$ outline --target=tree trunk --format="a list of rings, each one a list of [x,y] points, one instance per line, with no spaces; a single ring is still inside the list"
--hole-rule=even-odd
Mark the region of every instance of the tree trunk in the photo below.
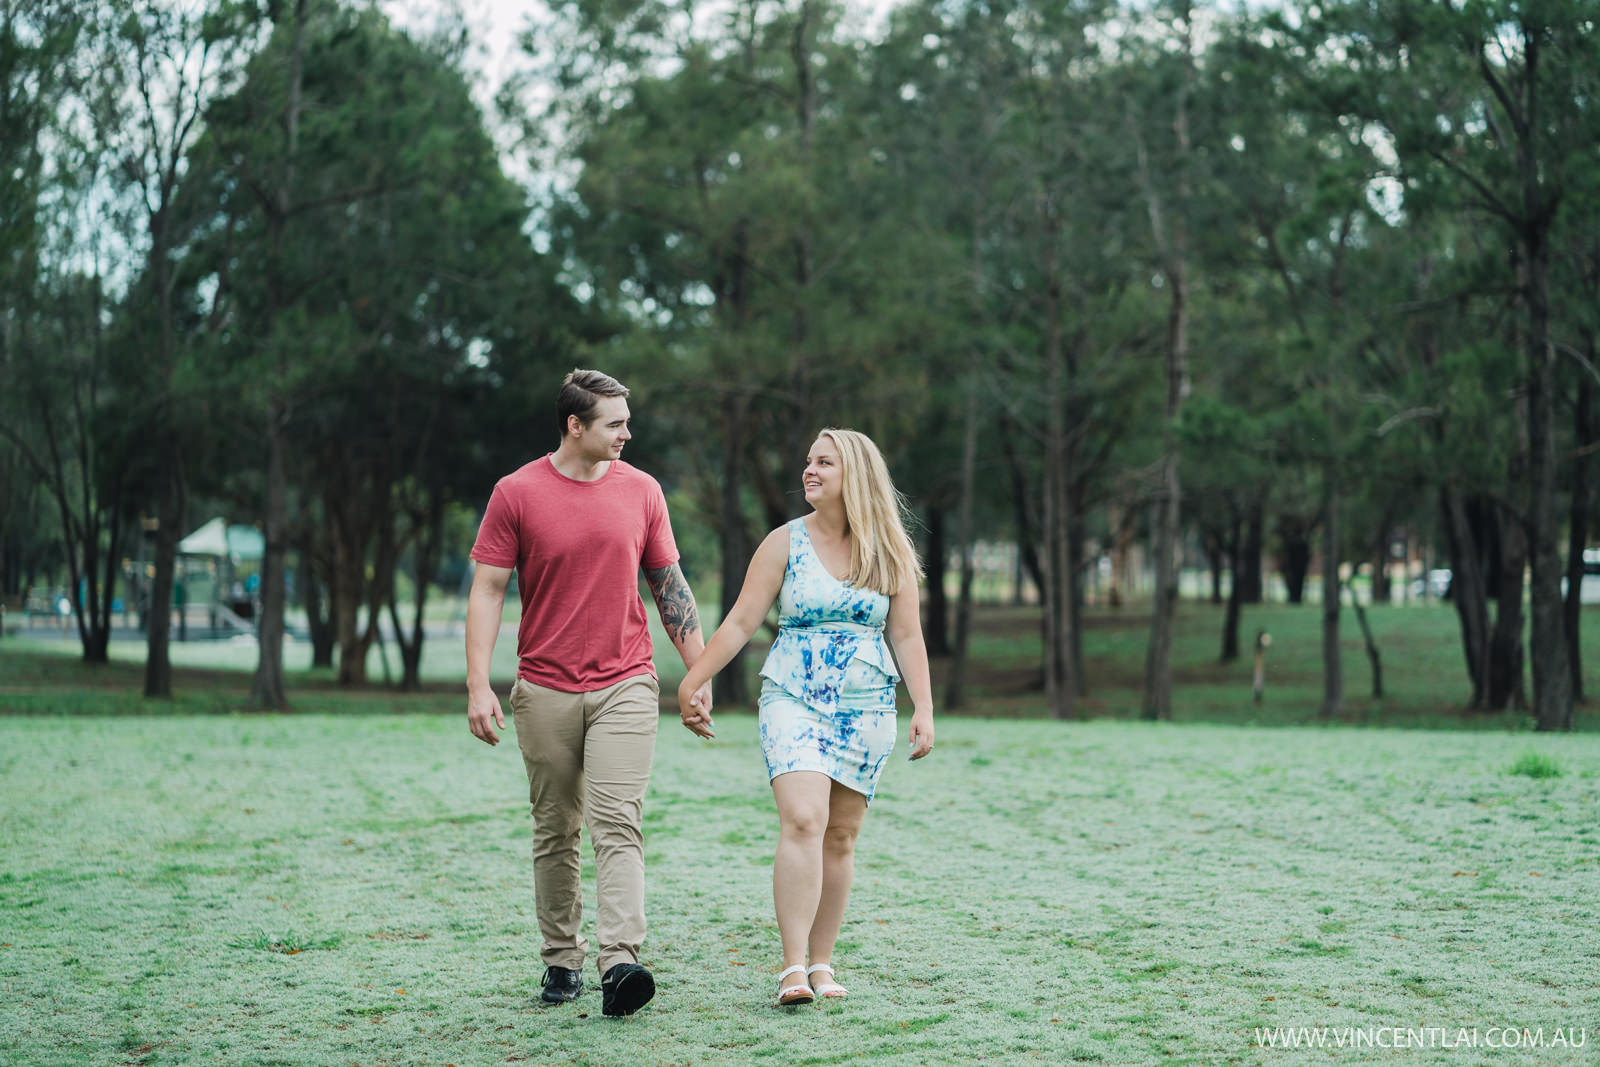
[[[1288,602],[1292,604],[1303,604],[1305,582],[1310,569],[1311,551],[1309,526],[1300,516],[1284,515],[1279,517],[1278,530],[1283,549],[1282,569]]]
[[[1239,627],[1243,595],[1240,577],[1242,550],[1242,524],[1240,515],[1235,508],[1230,507],[1231,519],[1225,546],[1231,579],[1222,636],[1220,662],[1227,663],[1239,659]]]
[[[436,491],[428,494],[428,506],[420,513],[412,512],[412,520],[415,526],[413,587],[414,591],[414,606],[411,630],[409,636],[402,625],[395,596],[396,582],[390,581],[387,600],[392,627],[402,660],[401,690],[412,691],[420,690],[420,662],[425,639],[424,611],[428,588],[437,570],[443,532],[443,494]]]
[[[1069,495],[1065,490],[1065,450],[1059,434],[1052,433],[1047,436],[1046,448],[1044,497],[1044,551],[1042,559],[1044,571],[1044,670],[1047,704],[1054,718],[1064,720],[1076,718],[1077,687],[1072,652],[1072,613],[1070,607],[1069,547],[1066,527],[1069,520]]]
[[[1263,599],[1262,561],[1264,522],[1264,503],[1258,498],[1251,502],[1246,513],[1243,536],[1243,544],[1239,552],[1238,567],[1234,573],[1241,603],[1248,604],[1261,604]]]
[[[1542,131],[1538,106],[1541,81],[1539,74],[1544,27],[1521,25],[1525,65],[1521,84],[1523,122],[1518,124],[1517,163],[1522,188],[1520,238],[1525,287],[1529,481],[1528,536],[1531,559],[1531,646],[1534,718],[1538,731],[1568,731],[1572,729],[1573,697],[1560,591],[1561,566],[1555,513],[1556,461],[1553,397],[1556,353],[1549,334],[1548,240],[1554,211],[1544,192],[1537,137]]]
[[[312,649],[312,668],[333,668],[336,636],[330,581],[325,573],[326,565],[323,552],[317,547],[318,523],[308,522],[298,548],[299,562],[299,584],[302,605],[307,617],[308,634]]]
[[[1568,547],[1566,567],[1567,591],[1564,606],[1564,633],[1567,644],[1573,704],[1586,703],[1583,679],[1583,659],[1581,653],[1582,590],[1584,579],[1584,552],[1587,547],[1592,506],[1590,485],[1592,453],[1587,450],[1595,446],[1595,433],[1590,421],[1595,389],[1592,380],[1586,376],[1580,378],[1574,414],[1574,450],[1569,508]],[[1591,335],[1588,346],[1588,356],[1591,366],[1596,365],[1596,344]]]
[[[927,545],[925,559],[927,593],[924,629],[928,655],[932,658],[948,657],[951,653],[949,630],[949,610],[945,584],[947,568],[947,550],[945,538],[945,513],[942,504],[930,503],[927,507]]]
[[[1497,603],[1495,620],[1490,639],[1487,706],[1492,710],[1503,710],[1509,707],[1527,707],[1524,680],[1523,608],[1524,584],[1528,554],[1526,537],[1521,524],[1514,515],[1500,511],[1498,586],[1494,591]]]
[[[1153,721],[1171,718],[1172,687],[1171,660],[1176,607],[1179,593],[1181,491],[1177,426],[1188,387],[1188,316],[1187,229],[1188,192],[1185,170],[1188,164],[1189,142],[1187,103],[1193,60],[1192,12],[1187,2],[1179,5],[1184,53],[1187,61],[1182,84],[1177,89],[1173,127],[1178,172],[1169,218],[1164,220],[1161,199],[1147,179],[1148,207],[1170,297],[1165,354],[1165,398],[1160,485],[1157,494],[1158,513],[1153,542],[1155,569],[1151,627],[1145,668],[1142,717]]]
[[[1392,586],[1389,569],[1390,547],[1390,517],[1386,514],[1377,531],[1372,558],[1372,591],[1371,598],[1374,605],[1388,605],[1392,598]]]
[[[1002,408],[997,417],[999,439],[1009,475],[1017,544],[1022,567],[1038,591],[1042,604],[1045,578],[1041,561],[1036,546],[1035,533],[1034,495],[1029,487],[1029,479],[1014,445],[1014,426]]]
[[[364,631],[360,624],[366,563],[365,538],[352,529],[353,519],[337,514],[335,503],[329,501],[329,518],[332,523],[334,612],[337,647],[337,681],[342,686],[362,685],[367,681],[366,662],[371,645],[372,629],[370,624]]]
[[[273,403],[268,414],[267,437],[267,484],[264,520],[264,549],[261,571],[261,611],[257,626],[259,656],[250,699],[251,706],[258,709],[287,710],[283,672],[283,644],[285,628],[285,576],[287,520],[286,483],[282,434],[283,415],[277,403]]]
[[[979,359],[974,355],[974,376],[967,390],[963,441],[958,528],[960,551],[960,580],[953,653],[947,678],[945,707],[956,709],[966,706],[965,681],[972,609],[972,588],[974,572],[973,529],[973,505],[979,411],[978,402],[978,383]]]
[[[1210,575],[1210,602],[1214,605],[1223,605],[1222,578],[1224,567],[1225,549],[1221,539],[1214,532],[1205,534],[1205,549]]]
[[[1085,599],[1085,568],[1086,528],[1088,477],[1080,476],[1073,479],[1068,494],[1068,564],[1071,580],[1069,601],[1070,611],[1069,640],[1073,670],[1072,676],[1077,696],[1082,697],[1089,694],[1083,664],[1083,611]]]
[[[1467,515],[1466,504],[1458,490],[1446,486],[1441,492],[1441,509],[1450,550],[1452,569],[1450,596],[1460,620],[1464,656],[1471,685],[1470,708],[1483,708],[1488,698],[1489,657],[1489,624],[1487,608],[1487,586],[1478,548]]]
[[[263,521],[264,547],[261,571],[261,610],[257,625],[259,655],[250,698],[251,707],[278,710],[288,710],[283,674],[283,645],[285,630],[285,585],[288,525],[285,460],[288,402],[278,391],[289,378],[283,353],[278,354],[278,381],[273,385],[266,415],[266,497]],[[293,10],[279,13],[293,19],[293,38],[288,76],[288,100],[284,115],[284,172],[275,189],[268,213],[268,252],[266,328],[268,332],[286,305],[283,248],[293,197],[310,0],[294,0]]]
[[[724,428],[721,498],[721,592],[720,596],[721,618],[727,618],[736,603],[750,558],[741,499],[742,444],[747,425],[749,401],[741,395],[734,398]],[[745,672],[745,649],[741,648],[731,659],[720,675],[717,684],[717,700],[726,706],[743,707],[750,703],[750,694]]]
[[[168,441],[170,447],[165,450],[168,461],[154,542],[154,577],[151,590],[150,611],[146,633],[147,646],[143,695],[147,698],[170,698],[172,694],[172,676],[169,652],[171,612],[179,542],[184,521],[185,488],[181,471],[181,458],[175,441]],[[182,610],[187,610],[187,600]]]
[[[1372,683],[1372,699],[1377,700],[1383,699],[1383,689],[1381,655],[1371,630],[1366,613],[1352,585],[1349,589],[1352,606],[1362,633],[1365,648],[1371,669]]]
[[[1335,473],[1335,461],[1329,461],[1324,469],[1323,534],[1322,654],[1324,689],[1320,713],[1324,719],[1339,718],[1343,713],[1342,663],[1340,645],[1340,532],[1340,499]]]
[[[1042,218],[1049,241],[1044,295],[1046,322],[1044,344],[1046,423],[1043,472],[1043,530],[1044,670],[1047,704],[1056,720],[1076,718],[1077,684],[1074,674],[1070,563],[1070,496],[1071,456],[1067,428],[1073,382],[1063,336],[1057,217],[1041,193]]]

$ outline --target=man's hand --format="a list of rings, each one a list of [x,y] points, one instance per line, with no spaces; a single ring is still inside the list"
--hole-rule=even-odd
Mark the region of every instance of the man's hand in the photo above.
[[[678,702],[680,710],[680,717],[684,726],[697,735],[704,738],[714,737],[711,713],[713,703],[711,682],[707,682],[697,689],[689,690],[687,677],[678,689]]]
[[[505,720],[499,699],[491,689],[469,691],[468,712],[469,729],[473,735],[491,746],[498,744],[500,738],[496,731],[505,729]]]

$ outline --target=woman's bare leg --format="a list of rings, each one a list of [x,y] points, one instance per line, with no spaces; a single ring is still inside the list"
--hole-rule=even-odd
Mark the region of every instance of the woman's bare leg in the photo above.
[[[773,897],[783,950],[783,967],[805,963],[806,941],[817,917],[824,878],[824,840],[829,821],[831,779],[819,772],[794,770],[771,779],[780,821],[780,835],[773,870]]]
[[[862,794],[831,780],[826,828],[823,834],[821,892],[809,934],[809,958],[812,963],[830,963],[852,885],[855,844],[867,811],[867,798]]]

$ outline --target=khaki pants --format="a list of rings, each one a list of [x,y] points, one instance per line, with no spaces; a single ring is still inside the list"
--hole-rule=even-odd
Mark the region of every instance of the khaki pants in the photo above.
[[[518,742],[530,783],[536,909],[543,940],[541,958],[547,966],[582,969],[588,946],[580,930],[582,919],[579,847],[580,827],[586,820],[596,859],[598,964],[601,974],[618,963],[636,962],[645,933],[642,839],[642,803],[648,782],[659,718],[659,685],[648,673],[587,693],[571,693],[540,687],[519,678],[510,699]]]

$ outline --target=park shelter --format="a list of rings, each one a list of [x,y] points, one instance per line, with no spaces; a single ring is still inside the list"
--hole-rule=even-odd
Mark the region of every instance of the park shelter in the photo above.
[[[233,586],[241,571],[255,573],[264,554],[264,536],[257,528],[246,525],[230,525],[221,517],[215,517],[181,540],[178,547],[180,556],[195,559],[199,565],[191,566],[189,558],[184,560],[179,572],[186,586],[184,598],[187,604],[225,608],[241,621],[253,617],[249,596],[240,596]]]
[[[242,563],[259,561],[264,553],[264,538],[261,532],[252,526],[242,525],[228,525],[222,517],[215,517],[179,542],[179,552],[184,555],[223,558],[236,566]]]

